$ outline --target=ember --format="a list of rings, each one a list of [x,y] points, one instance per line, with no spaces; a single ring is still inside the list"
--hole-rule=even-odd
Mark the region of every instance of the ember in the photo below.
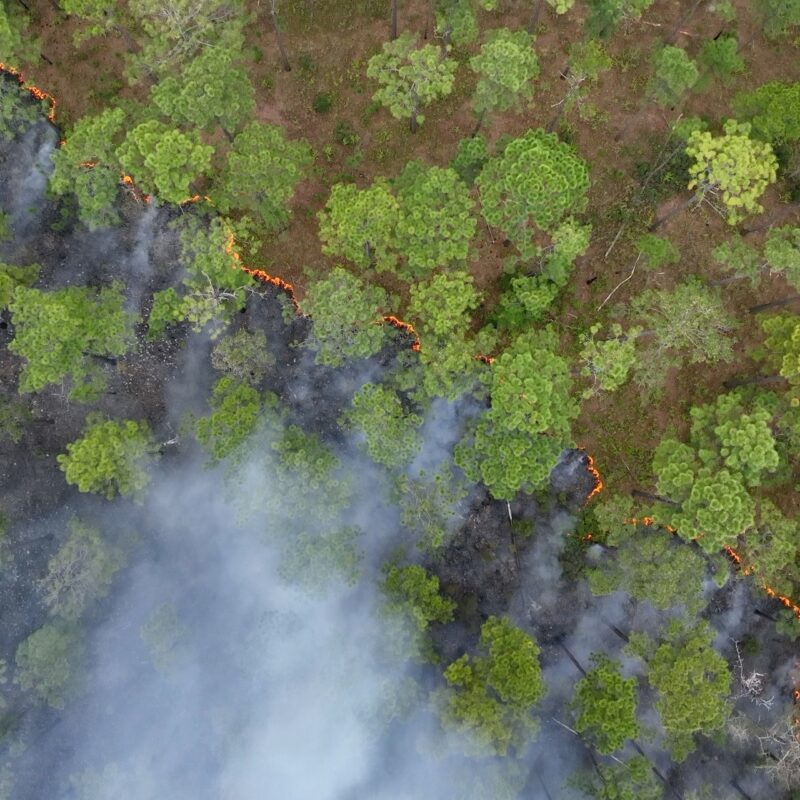
[[[45,92],[34,85],[30,85],[25,82],[23,74],[15,68],[0,61],[0,72],[4,72],[16,78],[21,87],[32,95],[36,99],[40,101],[47,101],[49,104],[49,110],[47,116],[51,122],[55,122],[56,114],[56,99],[51,95]]]

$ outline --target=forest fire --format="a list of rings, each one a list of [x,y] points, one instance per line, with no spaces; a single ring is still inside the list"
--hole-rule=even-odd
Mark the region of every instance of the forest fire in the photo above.
[[[409,323],[407,323],[392,315],[386,315],[382,317],[384,322],[399,330],[405,332],[416,340],[412,343],[411,348],[414,352],[419,352],[421,348],[421,344],[418,336],[413,326]]]
[[[17,69],[10,65],[0,62],[0,71],[12,76],[16,79],[21,87],[37,100],[50,103],[47,117],[51,122],[55,122],[57,101],[54,96],[45,92],[34,85],[30,85],[25,82],[24,75]]]
[[[773,588],[766,584],[762,584],[761,588],[765,591],[768,596],[777,600],[785,607],[793,612],[800,621],[800,606],[794,603],[792,599],[779,593]],[[725,546],[724,550],[733,563],[739,568],[743,575],[749,575],[753,574],[753,568],[745,564],[742,556],[729,546]]]
[[[587,470],[591,473],[594,478],[595,482],[594,486],[587,496],[584,505],[588,505],[590,501],[604,489],[604,483],[599,471],[595,465],[594,459],[592,455],[586,453],[587,463]]]

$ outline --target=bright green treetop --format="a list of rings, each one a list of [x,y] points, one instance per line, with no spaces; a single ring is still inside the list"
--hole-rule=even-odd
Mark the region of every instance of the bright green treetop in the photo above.
[[[71,622],[77,621],[94,601],[107,595],[115,574],[123,565],[124,561],[120,553],[105,542],[99,530],[74,518],[69,521],[69,536],[60,548],[49,560],[47,573],[39,583],[43,596],[43,603],[49,611]]]
[[[190,187],[194,180],[209,170],[214,147],[200,143],[197,133],[188,134],[172,128],[156,120],[150,120],[140,124],[129,131],[125,140],[116,150],[116,155],[124,171],[132,176],[138,185],[145,191],[155,195],[166,202],[179,203],[192,194]]]
[[[311,316],[313,325],[311,334],[306,340],[306,345],[317,350],[316,359],[317,363],[333,367],[340,365],[348,358],[366,358],[378,352],[387,340],[387,330],[382,319],[383,309],[388,302],[388,294],[379,287],[365,284],[357,277],[340,267],[335,267],[326,276],[311,283],[303,303],[304,310]]]
[[[470,59],[470,67],[479,76],[472,104],[479,115],[494,111],[506,111],[513,108],[518,109],[531,100],[533,93],[533,80],[539,75],[539,65],[535,50],[533,37],[524,30],[512,31],[504,27],[490,32],[479,53]]]
[[[117,199],[120,167],[115,147],[115,142],[124,129],[124,111],[110,108],[96,115],[83,117],[67,131],[66,140],[52,154],[53,171],[49,181],[50,188],[57,196],[73,192],[78,200],[79,218],[90,230],[115,224],[119,218],[114,206]]]
[[[211,414],[197,419],[195,429],[197,439],[209,451],[213,461],[222,460],[234,453],[245,443],[256,429],[261,415],[262,405],[261,397],[257,391],[245,383],[238,382],[229,377],[223,377],[215,383],[210,401]]]
[[[133,316],[123,309],[123,298],[119,285],[95,291],[84,287],[73,287],[45,292],[35,289],[18,286],[9,307],[15,327],[15,339],[8,345],[12,351],[25,360],[19,380],[19,390],[24,393],[38,391],[50,384],[57,384],[68,378],[71,383],[70,399],[81,401],[91,401],[105,386],[105,378],[101,368],[93,356],[109,358],[122,356],[127,350],[132,338]]]
[[[380,271],[394,268],[397,260],[395,249],[395,230],[399,216],[399,203],[392,193],[388,181],[378,179],[365,189],[360,190],[353,184],[334,184],[325,207],[319,214],[322,249],[325,254],[343,257],[364,269],[375,268]]]
[[[772,428],[772,413],[764,407],[757,407],[749,411],[745,408],[745,399],[741,390],[718,396],[716,403],[695,407],[690,410],[692,421],[690,440],[703,464],[715,468],[723,467],[740,476],[748,487],[759,486],[765,473],[772,473],[778,468],[780,461]]]
[[[478,656],[463,655],[445,670],[444,676],[450,688],[444,693],[441,713],[443,725],[464,736],[466,752],[485,755],[506,755],[510,747],[520,748],[537,728],[531,713],[546,692],[539,662],[539,649],[534,639],[505,618],[489,617],[482,626]]]
[[[368,77],[378,82],[381,87],[372,97],[385,106],[396,119],[409,119],[412,132],[425,120],[422,110],[437,99],[449,95],[452,90],[457,63],[449,58],[442,59],[438,48],[429,44],[418,49],[416,35],[406,32],[393,41],[384,43],[382,51],[370,58],[367,71]]]
[[[800,140],[800,82],[790,84],[777,81],[769,81],[753,91],[737,95],[734,101],[734,108],[738,116],[749,120],[752,125],[752,132],[755,137],[774,144],[790,143]]]
[[[531,224],[550,231],[568,214],[582,211],[586,204],[586,194],[589,184],[588,169],[585,161],[578,157],[571,146],[558,140],[557,135],[534,129],[510,142],[502,152],[488,161],[476,181],[480,192],[483,214],[488,223],[499,228],[519,247],[528,246],[532,235]]]
[[[771,273],[783,275],[787,282],[796,289],[800,289],[800,226],[788,226],[774,227],[768,231],[764,247],[764,255],[768,266]]]
[[[761,213],[763,209],[758,200],[770,184],[775,182],[777,175],[777,160],[770,144],[750,138],[751,124],[727,120],[723,127],[724,135],[717,137],[706,131],[693,131],[688,140],[685,153],[695,161],[689,168],[690,182],[687,188],[694,189],[698,200],[718,201],[722,204],[728,223],[734,226],[750,214]]]
[[[313,159],[312,151],[305,140],[292,141],[286,138],[282,128],[254,121],[248,124],[235,138],[224,168],[218,181],[213,188],[212,197],[223,212],[227,213],[233,209],[249,210],[256,214],[268,229],[275,230],[287,224],[290,214],[286,207],[293,194],[298,183],[304,178]]]
[[[775,504],[768,500],[761,500],[758,505],[757,524],[746,533],[737,549],[740,554],[747,569],[753,573],[757,582],[768,585],[779,594],[786,596],[796,596],[799,580],[796,566],[800,557],[800,522],[791,516],[786,516]]]
[[[653,59],[655,73],[648,84],[648,92],[660,104],[666,106],[674,106],[680,101],[684,94],[694,86],[698,79],[699,73],[696,65],[689,57],[685,50],[679,47],[667,45],[656,52]]]
[[[17,648],[15,658],[16,665],[15,682],[24,690],[30,690],[42,700],[55,709],[63,709],[67,701],[77,688],[79,667],[85,656],[85,643],[78,629],[69,624],[49,622],[30,634]]]
[[[380,385],[367,383],[362,386],[353,397],[351,408],[346,413],[343,422],[346,426],[359,429],[365,437],[365,450],[373,461],[391,468],[404,466],[411,460],[422,443],[418,429],[423,421],[418,415],[406,412],[400,399],[395,392]]]
[[[640,734],[636,714],[636,697],[637,685],[635,677],[623,679],[619,664],[603,654],[592,654],[593,667],[576,685],[571,705],[576,714],[575,728],[599,753],[608,754],[622,747],[627,739],[634,739]]]
[[[532,332],[519,336],[510,348],[495,360],[491,368],[490,386],[491,406],[479,419],[475,428],[456,448],[456,462],[472,480],[482,480],[496,498],[511,500],[519,490],[533,491],[546,485],[551,471],[562,451],[571,444],[570,421],[577,413],[577,406],[570,396],[571,382],[569,363],[557,353],[557,338],[551,330]]]
[[[659,493],[671,499],[677,506],[659,506],[655,513],[657,521],[674,526],[681,537],[687,540],[697,540],[701,548],[711,554],[735,543],[738,537],[754,524],[754,503],[748,493],[741,474],[722,468],[701,466],[692,447],[665,438],[656,449],[653,464]]]
[[[706,622],[693,621],[690,627],[680,620],[673,620],[662,637],[657,642],[645,634],[635,633],[631,635],[627,650],[632,654],[644,659],[648,668],[647,680],[658,694],[656,706],[667,734],[667,746],[674,760],[681,762],[696,748],[695,734],[712,735],[722,730],[731,709],[727,700],[730,690],[731,676],[727,663],[713,648],[714,632]]]
[[[188,63],[179,78],[171,76],[163,78],[151,91],[153,101],[158,108],[175,123],[207,130],[217,124],[229,132],[235,130],[251,116],[255,108],[254,90],[244,69],[233,66],[233,53],[222,48],[208,47]]]
[[[784,376],[794,387],[800,383],[800,316],[792,315],[778,315],[762,320],[762,328],[767,335],[765,342],[767,361],[779,369],[780,375]]]
[[[147,469],[158,453],[147,423],[128,420],[117,422],[112,420],[106,421],[90,415],[82,438],[67,444],[67,453],[58,456],[57,460],[69,484],[77,485],[80,492],[92,492],[104,495],[109,500],[119,495],[141,496],[151,479]]]
[[[410,162],[397,181],[397,198],[399,205],[393,244],[407,263],[402,273],[410,279],[423,276],[435,268],[466,262],[470,243],[477,225],[477,220],[472,214],[474,203],[470,196],[468,188],[453,169],[425,166],[419,162]]]

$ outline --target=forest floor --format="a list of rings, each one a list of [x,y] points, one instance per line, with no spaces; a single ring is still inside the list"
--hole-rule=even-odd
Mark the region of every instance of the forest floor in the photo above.
[[[734,0],[738,20],[727,24],[701,4],[669,0],[656,0],[643,21],[622,27],[604,43],[613,63],[576,107],[559,121],[558,135],[574,144],[591,166],[588,219],[594,227],[590,249],[577,262],[570,284],[551,313],[568,351],[595,320],[608,294],[630,274],[635,260],[634,239],[688,197],[680,167],[666,169],[644,197],[637,195],[642,177],[663,156],[672,123],[680,117],[698,115],[713,123],[731,114],[730,98],[771,80],[800,80],[800,63],[791,40],[768,41],[761,33],[747,0]],[[266,4],[252,2],[253,19],[243,56],[257,93],[257,119],[284,126],[292,136],[309,140],[317,157],[312,176],[299,186],[292,203],[294,215],[291,228],[268,239],[255,258],[256,265],[292,284],[301,300],[310,275],[327,271],[335,262],[320,251],[317,216],[334,183],[350,179],[362,187],[378,176],[395,177],[412,158],[443,165],[454,156],[458,142],[476,131],[470,100],[475,81],[467,63],[478,45],[452,52],[461,67],[453,94],[429,108],[417,134],[372,101],[373,84],[366,76],[367,61],[389,37],[386,2],[341,3],[336,0],[286,0],[280,9],[292,71],[284,72]],[[758,370],[745,356],[758,340],[760,330],[756,316],[740,312],[733,362],[684,368],[671,374],[660,396],[643,397],[635,385],[585,402],[574,429],[577,443],[592,452],[601,470],[621,491],[648,482],[652,450],[667,430],[684,431],[689,407],[717,396],[725,380]],[[105,107],[111,97],[147,102],[147,84],[130,89],[124,76],[123,42],[113,36],[72,43],[79,26],[44,0],[33,3],[44,54],[53,63],[36,72],[36,81],[58,98],[59,123],[66,124]],[[495,114],[481,130],[491,145],[501,137],[552,125],[567,89],[563,74],[570,45],[582,39],[585,10],[579,4],[568,14],[557,18],[546,6],[538,25],[536,49],[541,68],[532,105],[520,113]],[[726,85],[709,79],[677,108],[663,108],[645,97],[651,56],[665,37],[695,57],[704,41],[735,30],[747,69]],[[631,298],[647,288],[669,288],[690,274],[712,281],[721,275],[709,253],[732,232],[723,219],[707,206],[673,216],[659,231],[680,249],[681,262],[660,272],[639,269],[615,293],[607,308],[612,320],[624,316]],[[486,319],[498,297],[507,250],[501,237],[481,223],[473,242],[470,269],[486,299],[478,317]],[[747,221],[755,230],[747,239],[757,245],[771,220],[781,219],[798,199],[800,186],[777,185],[764,196],[764,215]],[[783,297],[788,289],[779,278],[770,278],[755,292],[743,281],[724,287],[731,307],[738,310]],[[400,29],[431,39],[432,23],[427,0],[400,2]],[[527,2],[508,2],[498,12],[483,12],[480,27],[525,28],[531,10]],[[329,94],[332,104],[327,113],[313,111],[314,98]],[[401,296],[404,288],[384,273],[377,280]]]

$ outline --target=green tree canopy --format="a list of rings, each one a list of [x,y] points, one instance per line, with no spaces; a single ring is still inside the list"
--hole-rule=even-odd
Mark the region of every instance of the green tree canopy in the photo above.
[[[409,565],[403,566],[391,565],[385,572],[382,589],[387,598],[387,606],[393,612],[410,614],[419,630],[425,630],[433,623],[443,624],[451,621],[456,607],[455,602],[441,595],[438,576],[429,575],[423,567],[418,565]]]
[[[96,115],[83,117],[67,131],[65,141],[52,154],[53,169],[49,181],[50,188],[57,196],[73,192],[78,202],[79,219],[91,230],[115,224],[119,218],[115,207],[118,191],[120,164],[115,145],[125,126],[125,114],[121,108],[109,108]]]
[[[57,460],[69,484],[76,485],[81,492],[95,492],[111,499],[118,495],[140,497],[149,484],[151,477],[147,469],[157,456],[156,446],[147,423],[128,420],[118,422],[89,415],[83,437],[67,444],[67,452],[58,456]]]
[[[486,369],[485,365],[475,357],[477,353],[486,352],[492,345],[490,334],[483,333],[475,337],[469,335],[471,312],[479,306],[482,296],[474,287],[474,281],[470,273],[458,271],[450,274],[439,274],[424,282],[411,286],[408,314],[420,338],[419,361],[423,369],[419,389],[420,397],[440,396],[452,400],[472,389]]]
[[[100,531],[75,518],[69,520],[69,535],[57,552],[50,558],[46,575],[39,582],[44,604],[49,611],[71,622],[76,622],[94,601],[107,595],[115,574],[125,564],[122,554],[115,548],[106,543]]]
[[[587,34],[592,37],[609,35],[617,25],[624,21],[631,21],[638,20],[644,11],[650,7],[654,0],[589,0],[589,12],[585,24]]]
[[[275,358],[268,349],[267,336],[261,331],[251,331],[242,328],[234,334],[225,337],[212,349],[211,362],[213,367],[239,382],[244,382],[255,386],[263,381],[268,371],[275,363]]]
[[[235,453],[249,438],[257,428],[261,416],[262,402],[259,393],[249,385],[226,376],[218,380],[214,385],[210,399],[211,413],[207,416],[198,418],[195,425],[195,432],[198,440],[210,453],[212,461],[220,461]]]
[[[637,683],[635,678],[622,678],[620,665],[604,654],[592,654],[592,669],[576,684],[571,706],[576,713],[575,728],[600,753],[609,754],[622,747],[627,739],[635,739],[639,734],[639,727],[636,715],[636,701]]]
[[[745,62],[738,51],[738,42],[736,36],[728,35],[705,41],[699,55],[699,60],[705,70],[705,74],[713,76],[721,80],[725,83],[730,83],[735,75],[741,73],[745,70]]]
[[[370,57],[366,75],[380,84],[380,89],[373,95],[374,99],[389,109],[390,113],[397,119],[409,119],[412,132],[425,120],[423,109],[439,98],[449,95],[452,90],[457,62],[446,58],[442,59],[438,48],[428,44],[418,49],[416,35],[406,32],[393,41],[384,43],[382,52]]]
[[[771,39],[775,39],[781,36],[789,34],[793,28],[800,26],[800,0],[757,0],[757,5],[762,15],[764,32]]]
[[[190,186],[201,175],[209,170],[214,147],[201,143],[197,133],[184,133],[155,120],[149,120],[138,125],[128,132],[126,139],[115,151],[123,170],[133,176],[136,182],[143,190],[171,203],[180,203],[192,194]]]
[[[674,106],[682,99],[683,95],[695,85],[699,77],[699,71],[695,63],[691,60],[686,51],[679,47],[668,45],[658,50],[653,57],[654,73],[648,84],[648,93],[660,104],[666,106]]]
[[[325,207],[319,215],[322,250],[328,255],[340,256],[365,269],[375,268],[379,271],[391,269],[396,265],[395,230],[399,216],[399,203],[392,193],[388,182],[383,179],[377,179],[367,188],[360,190],[353,184],[334,184]]]
[[[734,100],[734,108],[737,115],[751,122],[753,136],[776,145],[800,141],[800,82],[790,84],[777,81],[770,81],[752,91],[738,94]]]
[[[733,350],[729,334],[736,328],[736,319],[727,312],[718,292],[712,290],[697,278],[690,278],[671,290],[651,289],[642,292],[632,303],[633,316],[647,329],[648,335],[643,341],[639,363],[643,366],[637,373],[637,380],[646,388],[657,386],[665,380],[667,369],[689,363],[713,363],[733,360]]]
[[[166,76],[150,90],[153,101],[160,110],[175,123],[205,129],[218,125],[229,134],[245,122],[252,114],[255,108],[254,90],[244,69],[233,66],[233,55],[231,51],[217,47],[208,47],[188,62],[180,77]]]
[[[17,287],[29,287],[38,280],[41,269],[40,265],[34,264],[23,266],[15,266],[0,262],[0,312],[8,307],[13,299]]]
[[[650,763],[646,757],[637,755],[624,762],[618,761],[609,764],[598,762],[595,770],[579,773],[569,783],[597,800],[663,800],[664,794],[663,785],[653,771]]]
[[[505,756],[511,747],[521,748],[537,728],[531,713],[546,692],[539,662],[539,649],[534,639],[505,618],[489,617],[482,626],[477,656],[463,655],[445,670],[444,677],[450,687],[441,696],[441,716],[444,727],[462,735],[467,753]]]
[[[182,280],[178,288],[171,287],[155,294],[149,318],[148,338],[158,338],[169,325],[182,321],[188,321],[196,332],[208,326],[211,337],[216,338],[234,313],[245,306],[247,289],[253,285],[255,279],[241,268],[233,223],[218,217],[209,220],[203,217],[183,215],[172,225],[180,231]]]
[[[691,626],[680,620],[673,620],[659,639],[655,641],[646,634],[632,633],[627,650],[645,661],[648,669],[647,680],[658,694],[656,705],[667,735],[666,744],[674,760],[681,762],[696,749],[695,736],[699,734],[712,735],[723,729],[731,708],[727,700],[730,690],[731,676],[727,663],[713,648],[714,632],[706,622],[693,621]]]
[[[236,209],[253,211],[269,230],[276,230],[288,224],[290,214],[286,206],[294,194],[297,185],[305,176],[313,160],[311,148],[305,140],[294,141],[286,138],[281,127],[252,121],[234,139],[226,164],[212,190],[212,197],[224,214]]]
[[[523,334],[492,364],[490,382],[491,407],[480,416],[475,427],[456,448],[456,462],[471,480],[482,480],[495,498],[511,500],[519,490],[533,491],[546,485],[551,471],[561,453],[571,442],[570,421],[577,413],[577,406],[570,396],[571,382],[569,363],[558,354],[558,338],[550,329]]]
[[[17,648],[15,657],[16,667],[15,681],[23,690],[30,690],[41,700],[56,709],[63,709],[67,701],[77,688],[79,667],[85,655],[85,643],[78,629],[65,623],[47,623],[29,635]]]
[[[724,213],[729,224],[735,225],[750,214],[761,213],[763,209],[758,200],[769,185],[775,182],[777,175],[777,161],[770,144],[750,138],[751,124],[727,120],[723,126],[723,136],[715,137],[707,131],[694,131],[689,137],[685,152],[695,162],[689,166],[690,183],[687,188],[694,189],[698,201],[709,201],[716,207],[717,202],[721,203],[720,213]]]
[[[682,541],[659,526],[623,524],[617,525],[607,538],[607,544],[614,550],[606,553],[600,564],[588,570],[586,576],[590,589],[594,595],[604,596],[621,589],[638,601],[647,601],[657,609],[666,610],[675,606],[682,606],[692,615],[699,613],[705,604],[702,593],[707,567],[706,560],[698,550]]]
[[[599,340],[595,338],[602,328],[600,322],[591,326],[589,333],[582,335],[580,357],[582,363],[581,374],[592,379],[593,383],[583,393],[583,398],[588,398],[600,391],[614,391],[623,385],[627,380],[630,372],[636,362],[636,340],[642,329],[635,326],[624,333],[620,323],[613,323],[610,332],[610,338]]]
[[[491,111],[506,111],[513,108],[518,109],[531,100],[533,93],[533,80],[539,75],[539,66],[532,36],[523,30],[513,31],[506,28],[490,31],[478,55],[471,58],[469,64],[478,77],[473,102],[474,107],[479,116]]]
[[[342,422],[346,427],[359,429],[365,439],[365,449],[372,460],[389,468],[402,467],[411,460],[422,444],[418,429],[422,422],[421,417],[404,409],[402,401],[395,392],[383,386],[367,383],[362,386],[353,397],[351,408],[343,416]]]
[[[119,285],[95,291],[81,286],[46,292],[22,286],[16,288],[10,307],[15,328],[15,339],[8,345],[12,351],[25,360],[19,380],[19,390],[24,393],[38,391],[50,384],[59,384],[67,378],[71,383],[70,400],[90,401],[105,388],[105,377],[98,361],[121,356],[127,351],[132,338],[133,316],[123,309],[123,298]]]
[[[540,129],[531,130],[509,143],[502,152],[488,161],[477,179],[483,214],[488,223],[500,229],[521,249],[529,247],[532,235],[531,224],[550,231],[568,214],[582,211],[585,207],[589,179],[587,166],[570,145],[559,141],[555,134],[549,134]]]
[[[366,358],[378,352],[387,341],[387,330],[382,318],[383,310],[389,299],[385,291],[379,287],[365,284],[357,277],[340,267],[336,267],[324,277],[314,280],[309,286],[303,305],[305,310],[312,317],[312,328],[310,336],[305,340],[306,346],[316,350],[316,363],[334,367],[339,365],[349,358]]]
[[[477,220],[472,214],[474,203],[470,196],[468,188],[452,168],[427,167],[420,162],[410,162],[397,181],[397,198],[399,209],[392,243],[407,263],[402,274],[410,279],[420,278],[436,267],[443,267],[466,262],[470,243],[477,225]]]

